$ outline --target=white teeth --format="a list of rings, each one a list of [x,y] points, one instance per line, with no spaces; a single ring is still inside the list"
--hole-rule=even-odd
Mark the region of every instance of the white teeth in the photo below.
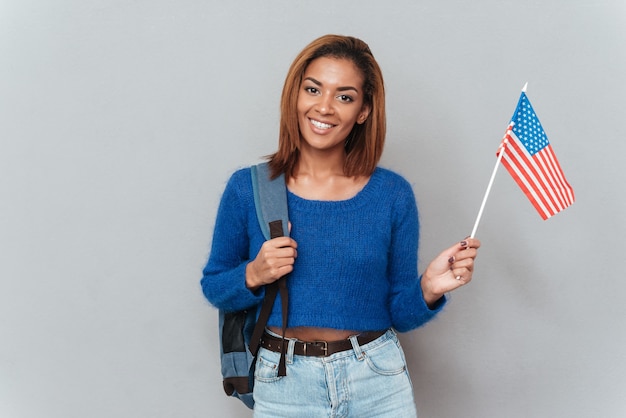
[[[311,119],[311,123],[316,127],[320,129],[328,129],[332,127],[334,125],[324,123]]]

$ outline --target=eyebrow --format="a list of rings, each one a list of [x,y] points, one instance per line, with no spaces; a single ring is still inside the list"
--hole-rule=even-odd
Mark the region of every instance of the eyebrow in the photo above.
[[[348,86],[344,86],[342,87],[338,87],[337,90],[340,91],[345,91],[352,90],[358,93],[359,91],[356,87]],[[322,83],[314,78],[312,77],[307,77],[303,80],[306,81],[310,81],[318,86],[322,86]]]

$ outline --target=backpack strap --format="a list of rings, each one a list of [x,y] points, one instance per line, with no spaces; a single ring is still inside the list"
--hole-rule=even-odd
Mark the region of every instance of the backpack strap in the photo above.
[[[284,173],[273,179],[272,180],[268,162],[265,162],[251,167],[251,173],[255,205],[257,216],[261,229],[266,240],[276,238],[271,236],[270,225],[273,224],[277,227],[275,223],[279,221],[282,226],[282,231],[277,230],[278,236],[288,235],[288,212],[285,180]]]
[[[268,163],[262,163],[251,167],[251,172],[255,205],[258,221],[266,240],[288,235],[288,214],[287,199],[285,179],[283,174],[271,180]],[[286,285],[286,275],[274,282],[265,286],[265,295],[259,316],[250,341],[250,352],[256,357],[261,339],[278,293],[280,291],[281,299],[282,321],[282,340],[278,376],[286,376],[286,364],[285,360],[286,348],[284,335],[287,327],[288,307],[288,293]]]

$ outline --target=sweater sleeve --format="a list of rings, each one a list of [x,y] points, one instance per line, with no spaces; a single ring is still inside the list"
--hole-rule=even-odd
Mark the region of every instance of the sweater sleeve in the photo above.
[[[392,221],[392,234],[389,257],[388,274],[391,287],[389,304],[393,326],[398,332],[405,332],[421,326],[433,318],[437,313],[441,311],[446,302],[445,296],[441,299],[433,309],[429,308],[424,301],[421,285],[421,278],[418,274],[417,258],[419,235],[419,222],[416,201],[412,190],[408,182],[403,182],[402,190],[397,194]]]
[[[264,291],[253,293],[245,286],[245,275],[246,267],[250,259],[250,240],[248,232],[248,223],[250,206],[252,197],[249,171],[240,170],[231,177],[221,198],[215,224],[211,249],[207,263],[203,271],[201,282],[203,293],[210,303],[216,307],[228,311],[236,311],[248,308],[259,303],[263,299]],[[246,187],[246,181],[250,182],[250,187]]]

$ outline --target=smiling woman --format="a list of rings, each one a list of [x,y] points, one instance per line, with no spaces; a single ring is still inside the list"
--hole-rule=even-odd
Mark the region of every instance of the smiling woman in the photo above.
[[[330,151],[336,153],[339,158],[345,157],[345,142],[356,124],[362,124],[368,116],[370,107],[364,100],[363,87],[363,75],[350,60],[322,57],[313,61],[307,68],[298,98],[297,107],[300,132],[303,140],[301,152],[305,149]]]
[[[366,120],[360,125],[355,125],[346,141],[346,158],[343,172],[348,175],[372,175],[382,154],[386,135],[385,91],[382,73],[378,64],[366,43],[356,38],[334,35],[327,35],[313,41],[296,57],[289,70],[285,81],[281,98],[281,115],[278,150],[272,157],[270,163],[275,175],[284,171],[289,175],[293,174],[299,152],[301,136],[299,119],[296,110],[306,72],[314,61],[321,58],[350,61],[360,75],[362,82],[361,88],[363,104],[368,106],[369,114]]]
[[[360,191],[370,177],[368,173],[352,176],[346,176],[344,170],[347,155],[346,144],[352,138],[351,134],[356,127],[364,123],[369,115],[370,105],[366,103],[363,91],[363,75],[351,60],[322,57],[315,60],[307,67],[297,101],[297,109],[300,134],[299,163],[288,184],[291,191],[302,197],[319,200],[343,200],[351,197]]]
[[[288,274],[287,285],[289,293],[288,324],[283,336],[280,303],[275,304],[260,344],[255,370],[254,417],[314,417],[339,415],[349,417],[416,417],[411,381],[396,331],[409,331],[431,320],[447,302],[444,294],[470,282],[479,241],[465,238],[439,254],[420,277],[417,266],[419,224],[416,201],[409,183],[395,172],[378,167],[385,138],[385,105],[383,77],[368,45],[353,37],[327,35],[314,41],[299,54],[288,72],[282,95],[279,150],[268,158],[273,177],[285,174],[291,227],[290,236],[265,241],[257,221],[249,168],[234,172],[224,192],[216,220],[212,250],[201,281],[206,298],[225,312],[257,308],[264,295],[263,287]],[[278,372],[281,354],[287,357],[286,377]],[[283,350],[283,340],[289,347]]]

